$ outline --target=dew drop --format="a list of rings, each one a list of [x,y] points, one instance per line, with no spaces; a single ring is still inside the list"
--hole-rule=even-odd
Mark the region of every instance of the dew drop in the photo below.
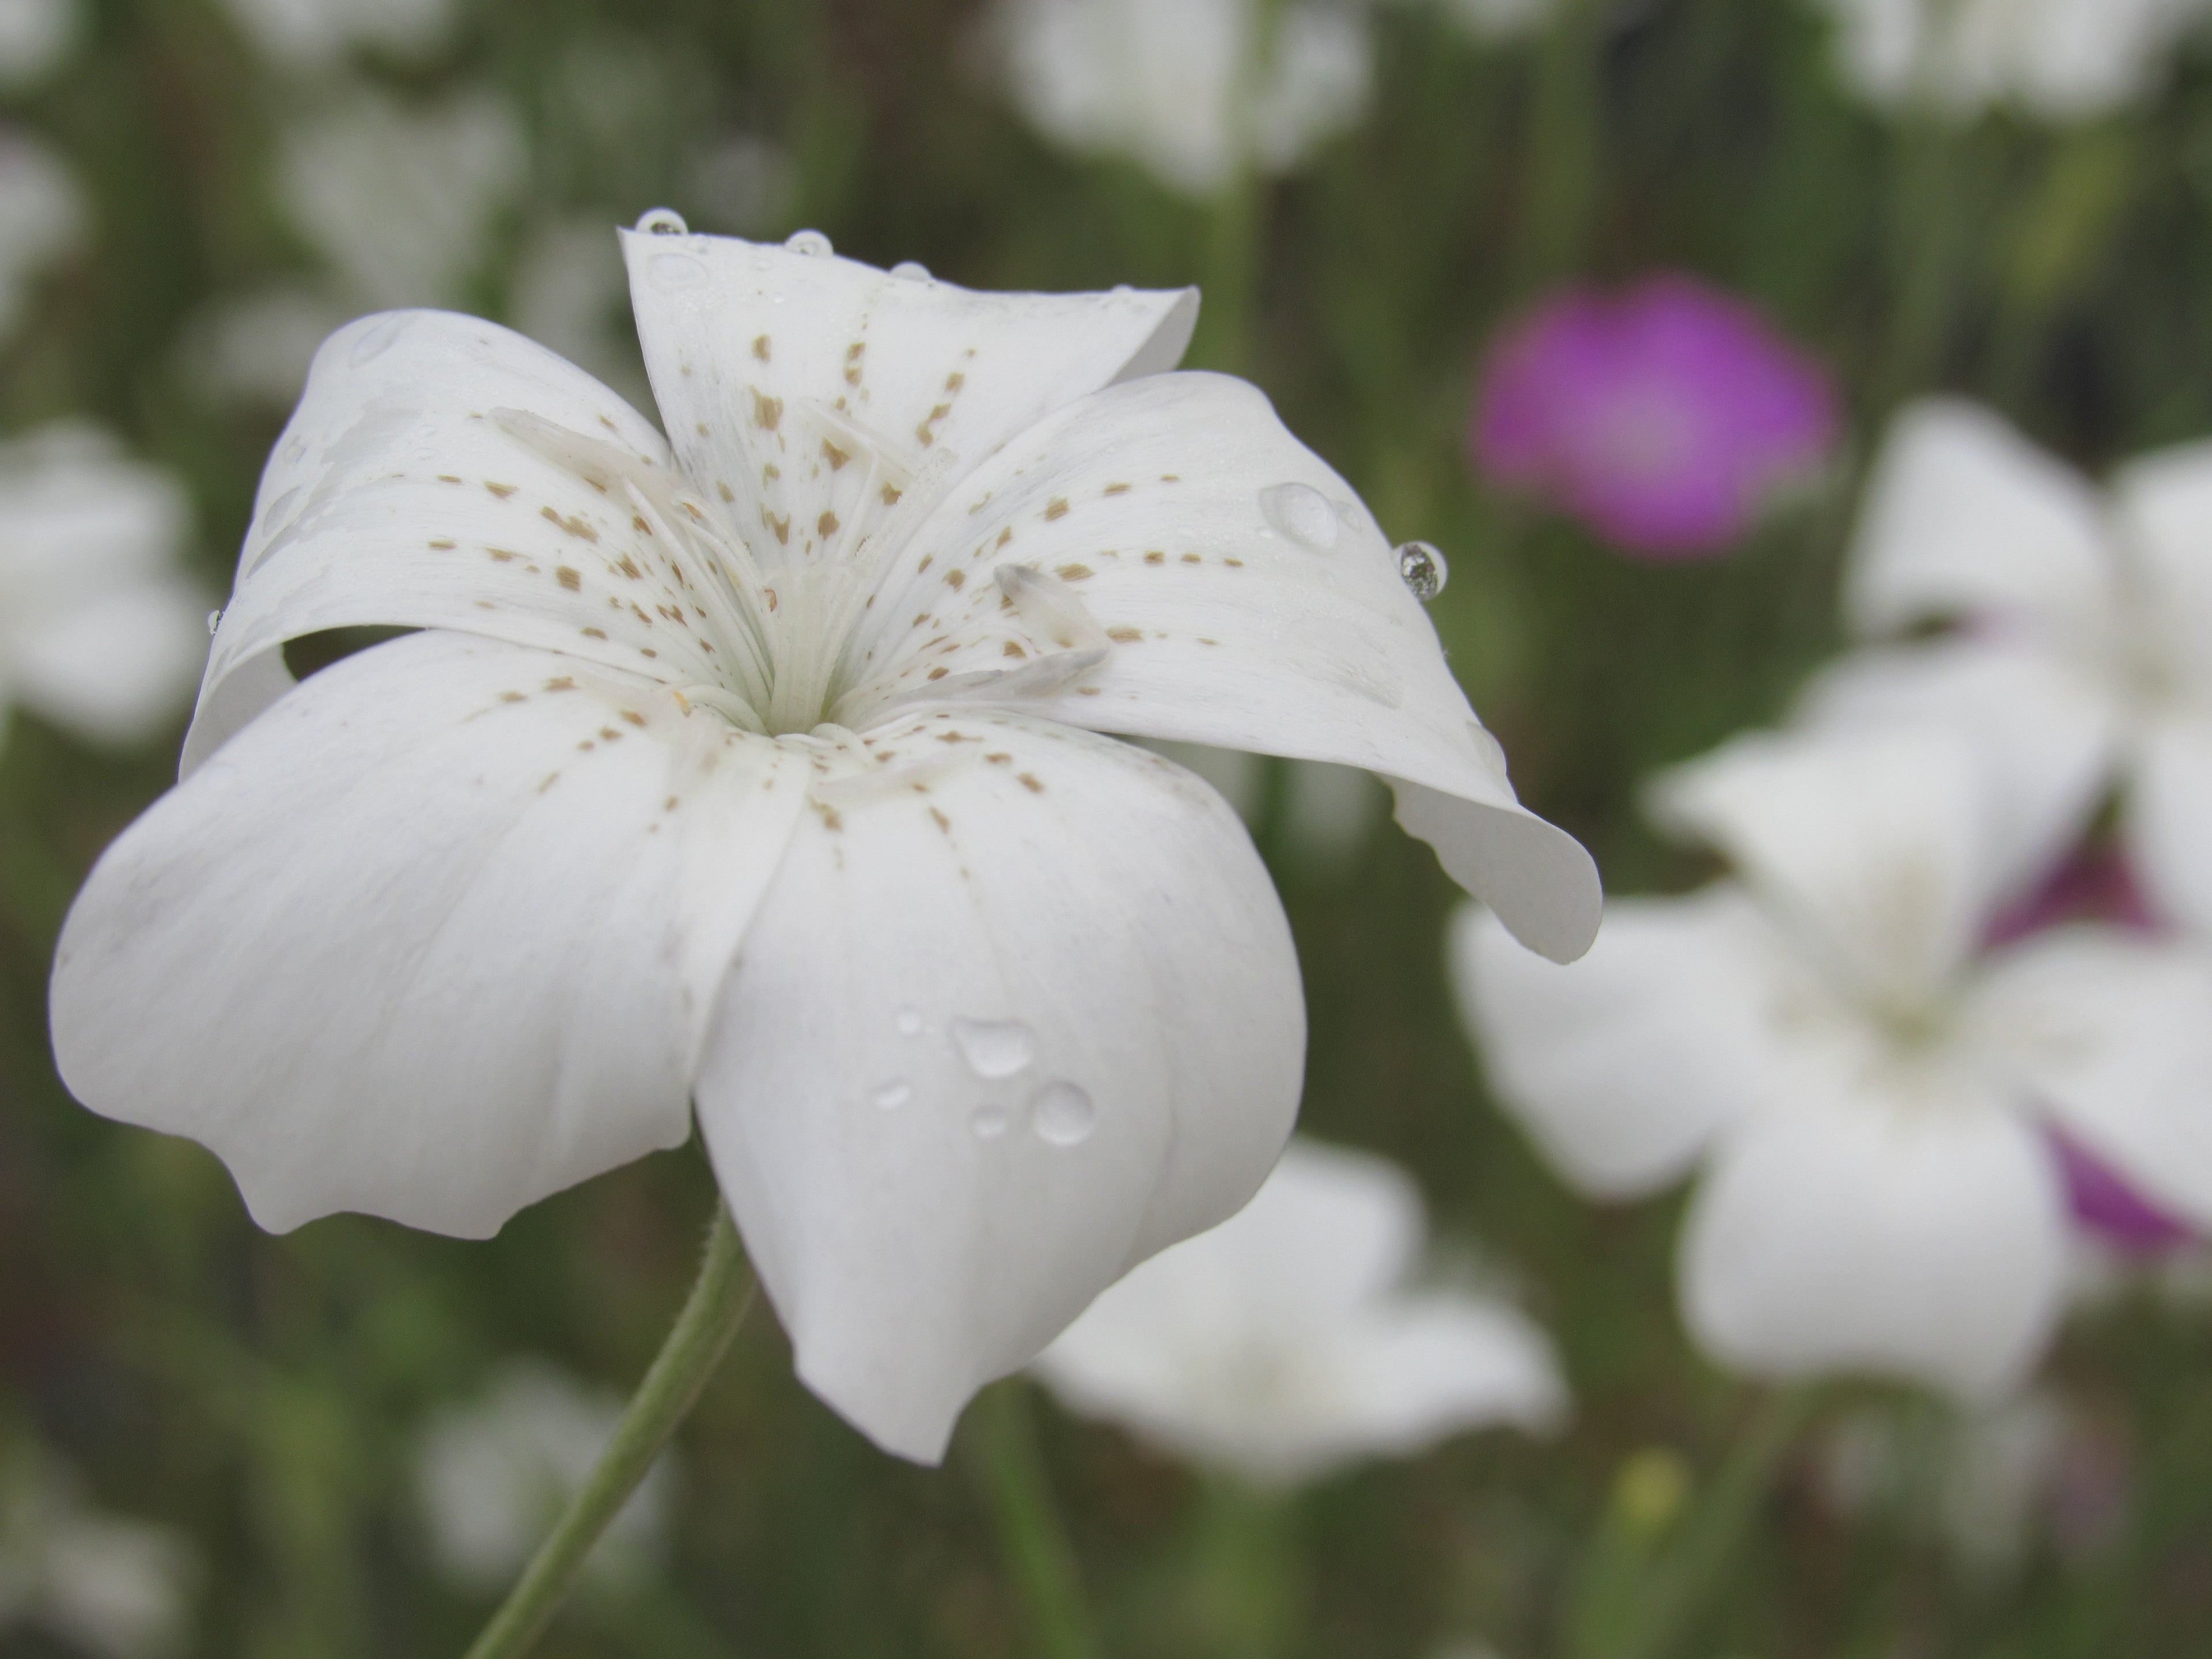
[[[892,267],[890,273],[893,277],[913,281],[931,281],[931,274],[927,268],[921,263],[910,260],[899,262]]]
[[[1004,1136],[1011,1126],[1011,1115],[1002,1107],[987,1105],[975,1109],[970,1115],[969,1127],[977,1139],[983,1140],[995,1140]]]
[[[1431,601],[1443,591],[1448,580],[1448,568],[1443,553],[1433,544],[1420,541],[1409,541],[1395,550],[1400,574],[1407,588],[1424,604]]]
[[[700,260],[688,254],[665,252],[653,256],[648,263],[648,270],[656,283],[664,288],[683,288],[695,285],[705,280],[708,274],[706,265]]]
[[[408,320],[407,313],[393,313],[387,316],[364,332],[355,343],[349,355],[349,365],[358,368],[374,361],[389,349],[406,326]]]
[[[684,217],[672,210],[665,207],[658,207],[647,210],[637,221],[635,228],[641,233],[659,235],[681,235],[688,233],[688,225]]]
[[[1041,1087],[1032,1098],[1030,1109],[1031,1127],[1038,1138],[1055,1146],[1073,1146],[1088,1139],[1097,1124],[1097,1109],[1089,1094],[1078,1085],[1064,1080],[1054,1080]]]
[[[802,229],[792,234],[783,245],[788,251],[805,257],[817,258],[830,256],[833,252],[832,242],[825,234],[815,229]]]
[[[923,1017],[918,1010],[909,1006],[900,1008],[895,1018],[895,1026],[900,1035],[909,1038],[917,1036],[921,1032],[924,1024]]]
[[[1267,487],[1259,493],[1261,514],[1274,529],[1296,543],[1316,550],[1326,550],[1335,544],[1340,526],[1334,509],[1319,491],[1304,483],[1286,483]]]
[[[993,1079],[1008,1077],[1029,1066],[1035,1056],[1034,1035],[1023,1022],[1011,1020],[988,1021],[957,1018],[952,1023],[955,1038],[969,1066],[980,1078]]]
[[[1495,736],[1478,722],[1469,721],[1468,729],[1481,763],[1501,783],[1510,783],[1507,757],[1502,745]]]
[[[890,1112],[904,1106],[911,1101],[914,1092],[912,1086],[903,1080],[894,1079],[874,1090],[870,1097],[876,1108]]]
[[[220,626],[222,616],[222,610],[217,609],[210,611],[207,618],[207,623],[210,635],[213,636],[217,631]]]

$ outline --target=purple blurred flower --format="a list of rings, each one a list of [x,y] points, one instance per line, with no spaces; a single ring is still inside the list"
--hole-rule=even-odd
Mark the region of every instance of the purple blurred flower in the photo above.
[[[2048,1131],[2074,1218],[2087,1231],[2127,1255],[2154,1255],[2190,1241],[2194,1236],[2191,1231],[2150,1202],[2102,1160],[2065,1135]]]
[[[1825,372],[1744,302],[1685,276],[1662,273],[1613,296],[1578,286],[1559,293],[1510,327],[1491,349],[1469,440],[1475,465],[1494,483],[1546,497],[1624,550],[1659,560],[1717,556],[1743,535],[1772,494],[1819,467],[1834,442],[1838,416]]]

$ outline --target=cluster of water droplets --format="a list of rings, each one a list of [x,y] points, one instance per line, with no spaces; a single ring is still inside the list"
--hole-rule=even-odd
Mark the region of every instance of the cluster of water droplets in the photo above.
[[[1258,493],[1261,515],[1273,530],[1295,544],[1316,552],[1327,552],[1335,546],[1342,532],[1343,514],[1321,491],[1303,483],[1287,482],[1267,487]],[[1425,604],[1443,592],[1449,572],[1442,552],[1431,543],[1413,541],[1401,544],[1394,550],[1401,579],[1419,600]]]
[[[1066,1079],[1046,1078],[1031,1089],[1021,1108],[988,1100],[969,1113],[968,1127],[979,1140],[992,1141],[1004,1138],[1024,1115],[1030,1133],[1051,1146],[1070,1147],[1087,1140],[1097,1127],[1097,1106],[1085,1089]],[[969,1073],[982,1083],[1006,1083],[1031,1070],[1036,1061],[1036,1038],[1028,1024],[1014,1019],[980,1019],[959,1017],[949,1023],[953,1044]],[[867,1097],[874,1107],[884,1112],[898,1111],[914,1103],[917,1091],[905,1079],[884,1081]],[[899,1036],[911,1040],[922,1036],[928,1024],[918,1009],[901,1008],[893,1023]]]

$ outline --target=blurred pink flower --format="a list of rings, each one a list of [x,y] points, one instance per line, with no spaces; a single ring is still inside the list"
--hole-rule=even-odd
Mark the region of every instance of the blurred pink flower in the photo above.
[[[1662,273],[1613,296],[1582,286],[1562,290],[1511,325],[1493,345],[1483,372],[1469,442],[1475,465],[1494,483],[1546,497],[1624,550],[1657,560],[1716,556],[1740,538],[1775,491],[1819,466],[1833,444],[1838,417],[1821,368],[1742,301],[1684,276]]]
[[[2197,1236],[2186,1225],[2143,1197],[2138,1189],[2105,1162],[2065,1135],[2051,1131],[2048,1137],[2053,1146],[2072,1217],[2083,1229],[2124,1254],[2138,1257],[2158,1255],[2190,1241]]]
[[[2131,932],[2156,933],[2160,925],[2123,851],[2116,845],[2108,843],[2081,848],[2057,866],[2041,884],[1999,914],[1989,926],[1984,947],[1993,949],[2048,928],[2083,921],[2106,922]]]

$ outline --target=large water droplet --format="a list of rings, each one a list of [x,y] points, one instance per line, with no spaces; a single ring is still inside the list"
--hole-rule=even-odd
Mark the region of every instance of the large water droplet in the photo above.
[[[924,1028],[924,1019],[919,1010],[909,1006],[900,1008],[895,1018],[895,1027],[901,1036],[910,1037],[919,1035]]]
[[[647,210],[636,222],[635,228],[640,233],[659,235],[680,235],[689,233],[686,221],[673,210],[665,207],[658,207]]]
[[[914,1092],[912,1086],[903,1080],[895,1079],[880,1086],[872,1092],[870,1097],[875,1107],[886,1111],[895,1110],[904,1106],[912,1099]]]
[[[708,277],[708,269],[702,261],[688,254],[666,252],[653,256],[648,263],[648,270],[655,283],[665,288],[680,288],[696,285]]]
[[[1400,575],[1409,590],[1424,604],[1431,601],[1443,591],[1448,580],[1448,568],[1443,554],[1435,545],[1423,541],[1411,541],[1400,545],[1395,550]]]
[[[374,325],[356,341],[349,355],[349,362],[352,367],[361,367],[383,355],[396,341],[408,324],[408,313],[392,313]]]
[[[969,1124],[972,1132],[978,1139],[993,1140],[1004,1137],[1011,1125],[1011,1115],[1005,1109],[992,1104],[975,1109],[970,1116]]]
[[[1285,483],[1267,487],[1260,492],[1260,505],[1264,518],[1277,531],[1296,543],[1316,550],[1325,550],[1335,545],[1341,525],[1332,505],[1318,490],[1300,483]]]
[[[953,1023],[954,1037],[968,1063],[978,1076],[989,1079],[1007,1077],[1028,1066],[1035,1056],[1034,1036],[1024,1024],[1012,1020],[988,1021],[957,1018]]]
[[[823,233],[812,229],[802,229],[790,234],[784,245],[788,251],[807,257],[829,257],[834,250],[830,238]]]
[[[910,260],[899,262],[891,267],[890,274],[896,278],[916,281],[931,281],[931,274],[927,268],[921,263]]]
[[[1088,1139],[1096,1126],[1097,1112],[1091,1096],[1079,1085],[1065,1080],[1053,1080],[1038,1090],[1030,1103],[1030,1124],[1038,1138],[1054,1146],[1073,1146]]]
[[[222,610],[218,609],[210,611],[207,619],[208,630],[211,637],[219,630],[222,615]]]
[[[1502,745],[1494,735],[1477,722],[1470,721],[1468,725],[1469,734],[1474,744],[1481,763],[1502,783],[1510,783],[1507,757]]]

